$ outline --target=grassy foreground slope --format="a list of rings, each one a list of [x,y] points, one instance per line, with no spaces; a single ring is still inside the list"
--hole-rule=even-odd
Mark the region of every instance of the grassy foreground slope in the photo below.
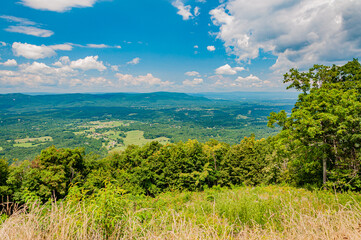
[[[1,239],[131,239],[324,239],[360,239],[361,229],[361,195],[357,193],[350,193],[334,194],[329,192],[319,191],[312,192],[302,189],[276,186],[260,187],[239,187],[234,189],[218,188],[209,189],[202,192],[177,192],[161,194],[154,198],[129,195],[109,183],[106,188],[95,195],[86,197],[75,185],[65,201],[40,205],[36,203],[28,205],[27,211],[21,210],[8,218],[4,217],[0,221],[0,233]]]

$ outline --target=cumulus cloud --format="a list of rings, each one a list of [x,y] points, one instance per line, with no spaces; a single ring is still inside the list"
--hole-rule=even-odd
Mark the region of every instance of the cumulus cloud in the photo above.
[[[249,76],[245,77],[238,77],[231,85],[231,86],[247,88],[259,88],[271,86],[271,82],[267,80],[264,81],[259,78],[258,77],[251,74]]]
[[[18,73],[14,71],[4,70],[0,70],[0,77],[9,76],[16,76],[17,74]]]
[[[9,27],[5,29],[5,30],[9,32],[13,32],[25,34],[40,37],[49,37],[53,35],[54,33],[53,31],[42,29],[37,27],[29,26],[9,26]]]
[[[203,79],[201,78],[195,78],[192,80],[188,80],[188,79],[183,81],[183,85],[188,86],[194,86],[199,85],[203,83]]]
[[[39,46],[25,43],[14,42],[12,46],[12,49],[15,56],[22,56],[29,59],[40,59],[53,56],[56,55],[55,51],[50,47],[43,45]]]
[[[285,0],[271,0],[267,1],[259,0],[252,1],[240,0],[233,0],[221,5],[210,12],[214,24],[219,26],[218,38],[223,40],[228,53],[235,54],[240,61],[246,61],[257,58],[260,50],[271,53],[279,58],[273,68],[274,70],[292,67],[308,67],[316,63],[330,63],[349,59],[361,55],[361,27],[359,23],[361,19],[361,1],[348,0],[338,1],[320,0],[316,1],[312,0],[289,1]]]
[[[99,56],[88,56],[82,59],[79,59],[71,62],[68,56],[62,56],[59,60],[52,65],[58,67],[63,67],[67,66],[70,69],[80,69],[85,71],[94,69],[99,71],[103,71],[107,69],[104,65],[102,61],[98,61]]]
[[[119,67],[116,65],[112,65],[111,67],[111,71],[112,70],[116,72],[120,71],[119,70]]]
[[[207,46],[207,50],[212,52],[216,50],[214,46]]]
[[[54,90],[54,89],[78,87],[82,90],[87,89],[99,89],[99,87],[103,87],[111,89],[115,87],[119,87],[118,81],[114,78],[112,79],[108,79],[102,76],[87,76],[82,72],[71,67],[72,63],[67,56],[65,56],[60,58],[58,62],[51,67],[44,63],[35,61],[31,63],[27,63],[19,65],[19,71],[8,71],[0,70],[0,84],[2,88],[26,87],[28,89],[47,89]]]
[[[172,5],[178,9],[178,10],[177,14],[181,15],[184,21],[185,20],[190,20],[188,19],[193,18],[193,14],[191,12],[191,6],[189,5],[184,5],[184,4],[181,0],[177,0],[173,2]]]
[[[107,69],[104,65],[102,61],[98,61],[98,56],[88,56],[83,59],[79,59],[70,63],[70,67],[74,69],[80,69],[85,71],[88,70],[94,69],[99,71],[103,71]]]
[[[57,81],[55,78],[44,77],[40,75],[30,74],[23,74],[18,72],[14,72],[8,71],[8,73],[6,74],[0,72],[0,83],[2,88],[18,86],[24,87],[24,86],[32,88],[35,88],[41,86],[55,86],[55,85]]]
[[[268,89],[271,87],[275,87],[275,84],[268,80],[263,80],[258,77],[254,75],[250,74],[249,76],[243,77],[240,76],[235,79],[229,76],[218,75],[210,76],[208,80],[213,81],[213,84],[210,85],[219,89],[227,90],[244,89],[255,89],[253,88],[262,89]]]
[[[215,70],[216,74],[225,75],[234,75],[238,73],[236,72],[240,72],[244,70],[246,70],[242,67],[236,67],[232,68],[229,64],[225,64],[227,65],[224,65],[220,67]]]
[[[61,57],[60,57],[59,61],[63,63],[63,64],[67,64],[70,63],[70,60],[68,56],[63,56]]]
[[[199,72],[195,71],[188,71],[190,72],[186,72],[185,75],[190,76],[200,76]]]
[[[0,42],[0,46],[2,47],[7,45],[5,42],[1,41]]]
[[[44,63],[40,63],[35,61],[31,64],[23,64],[19,66],[22,73],[29,73],[39,75],[53,75],[53,77],[61,77],[59,76],[67,77],[71,75],[76,73],[76,71],[68,66],[64,66],[57,68],[51,67],[47,65]]]
[[[91,77],[80,82],[86,86],[100,85],[101,86],[112,86],[115,84],[112,81],[106,78],[102,77]]]
[[[55,62],[53,65],[55,66],[60,67],[67,65],[70,63],[70,60],[68,56],[63,56],[61,57],[60,57],[59,61]]]
[[[257,82],[261,81],[258,77],[251,74],[249,76],[245,77],[239,77],[234,81],[239,82],[246,82],[250,81]]]
[[[13,66],[17,66],[18,65],[16,60],[14,59],[10,59],[5,62],[3,63],[0,63],[0,65],[7,66],[11,66],[9,67]]]
[[[95,4],[97,0],[50,0],[52,1],[46,0],[21,0],[21,3],[26,6],[36,9],[41,10],[45,10],[59,12],[64,12],[69,10],[72,8],[78,8],[91,7]]]
[[[139,63],[140,62],[140,58],[138,57],[135,58],[130,61],[126,63],[128,64],[135,65]]]
[[[36,87],[47,86],[57,87],[61,84],[69,81],[79,73],[75,70],[74,70],[68,66],[63,66],[58,68],[49,66],[44,63],[36,62],[24,64],[19,65],[19,71],[14,71],[0,72],[0,82],[3,87],[11,87],[18,86],[25,87],[23,86],[38,88]]]
[[[54,56],[57,53],[53,50],[72,50],[72,46],[68,44],[63,44],[48,46],[43,45],[39,46],[26,43],[14,42],[12,46],[12,49],[15,56],[22,56],[29,59],[40,59]]]
[[[126,74],[116,73],[116,75],[115,75],[118,79],[120,85],[125,86],[151,86],[155,85],[164,86],[168,86],[172,84],[171,82],[167,81],[163,81],[160,79],[155,77],[150,73],[149,73],[145,75],[134,76],[130,74]]]
[[[56,68],[54,68],[50,67],[43,63],[35,62],[31,63],[33,64],[24,64],[20,65],[21,71],[25,73],[39,74],[43,74],[47,75],[56,73]]]

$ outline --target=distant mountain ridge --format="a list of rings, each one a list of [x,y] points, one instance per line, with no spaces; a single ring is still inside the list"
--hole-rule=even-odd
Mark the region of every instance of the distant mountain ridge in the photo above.
[[[193,96],[185,93],[163,92],[155,92],[151,93],[115,93],[93,94],[84,93],[64,94],[35,95],[31,95],[19,93],[5,94],[0,94],[0,112],[9,111],[32,111],[36,109],[43,109],[65,108],[90,106],[105,107],[121,107],[162,106],[172,107],[181,106],[186,106],[193,103],[209,103],[215,101],[201,96]]]
[[[268,101],[275,101],[279,102],[286,101],[291,101],[291,103],[294,103],[296,99],[297,100],[299,92],[285,91],[287,92],[213,92],[195,93],[190,95],[194,96],[205,97],[209,99],[220,100],[218,99],[233,101],[244,101],[248,102],[255,101],[259,102]]]

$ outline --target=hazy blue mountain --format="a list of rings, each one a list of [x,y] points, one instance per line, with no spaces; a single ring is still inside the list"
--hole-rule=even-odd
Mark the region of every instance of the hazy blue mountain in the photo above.
[[[200,93],[192,94],[190,95],[204,97],[211,99],[236,101],[249,102],[256,102],[260,103],[262,102],[281,103],[291,103],[293,104],[297,99],[299,92],[208,92],[204,93]]]
[[[95,107],[140,107],[144,106],[151,107],[155,107],[166,106],[170,107],[206,104],[215,101],[201,96],[193,96],[183,93],[159,92],[155,92],[153,93],[115,93],[93,94],[86,94],[82,93],[72,94],[61,94],[39,95],[32,95],[16,93],[14,94],[4,94],[0,95],[0,111],[29,111],[59,108],[65,108],[90,106]]]

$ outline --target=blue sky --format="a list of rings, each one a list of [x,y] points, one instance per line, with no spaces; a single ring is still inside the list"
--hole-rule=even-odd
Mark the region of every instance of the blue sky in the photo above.
[[[8,0],[0,2],[0,93],[21,92],[141,92],[164,91],[192,92],[263,91],[284,91],[285,87],[282,83],[282,76],[291,67],[306,69],[316,63],[327,64],[342,64],[361,55],[361,1],[351,0],[267,0],[231,0],[227,1],[211,0],[59,0]]]

